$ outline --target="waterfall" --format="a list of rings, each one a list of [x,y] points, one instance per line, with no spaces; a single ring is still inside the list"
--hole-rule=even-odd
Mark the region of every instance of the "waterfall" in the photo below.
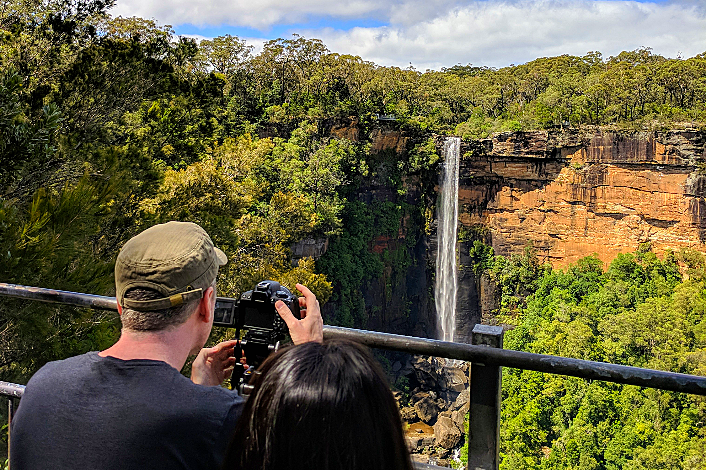
[[[435,302],[438,322],[442,336],[440,339],[446,341],[453,341],[455,332],[455,316],[457,289],[457,276],[456,253],[458,206],[458,177],[459,169],[460,137],[448,137],[444,145],[444,161],[440,186],[440,200],[438,208],[438,217],[437,236],[438,244],[436,266]]]

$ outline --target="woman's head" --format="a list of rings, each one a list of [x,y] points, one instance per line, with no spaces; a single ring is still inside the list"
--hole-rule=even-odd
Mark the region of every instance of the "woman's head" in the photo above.
[[[364,348],[354,343],[332,339],[323,343],[307,343],[282,350],[264,362],[229,449],[225,468],[292,470],[296,469],[341,470],[367,469],[411,470],[411,464],[404,440],[399,412],[378,364]]]

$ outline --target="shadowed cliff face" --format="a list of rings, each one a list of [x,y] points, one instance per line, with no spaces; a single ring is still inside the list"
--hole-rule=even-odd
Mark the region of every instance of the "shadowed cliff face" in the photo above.
[[[541,258],[560,268],[594,252],[607,264],[619,253],[634,251],[640,243],[650,241],[656,253],[688,247],[706,252],[706,176],[701,174],[706,157],[706,135],[696,131],[676,131],[661,133],[580,132],[576,131],[551,132],[502,133],[484,141],[464,144],[459,195],[459,222],[466,226],[482,226],[489,230],[491,243],[497,254],[520,253],[529,240],[536,247]]]

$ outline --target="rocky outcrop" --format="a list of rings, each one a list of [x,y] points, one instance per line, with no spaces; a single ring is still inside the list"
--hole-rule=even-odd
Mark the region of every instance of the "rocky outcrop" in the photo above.
[[[405,400],[405,396],[397,395],[401,416],[407,426],[406,439],[413,457],[417,462],[443,464],[464,441],[464,423],[469,410],[468,372],[469,368],[467,363],[422,356],[416,356],[409,359],[404,366],[398,363],[392,367],[396,372],[396,381],[401,377],[405,377],[411,388],[409,398]]]
[[[393,150],[398,154],[405,151],[410,137],[404,135],[397,129],[385,127],[377,127],[372,130],[370,137],[371,141],[371,151],[374,153],[381,152],[387,150]]]
[[[359,118],[357,117],[350,117],[348,118],[338,119],[330,123],[330,135],[340,139],[345,139],[353,141],[357,141],[360,139]]]
[[[312,258],[317,260],[324,254],[328,248],[329,242],[329,238],[319,238],[315,239],[311,238],[306,238],[291,245],[290,249],[293,264],[297,265],[302,258]]]
[[[541,259],[560,267],[594,253],[607,264],[619,253],[634,251],[642,242],[650,242],[657,253],[687,247],[706,252],[706,172],[706,136],[703,132],[687,130],[652,133],[565,130],[497,134],[491,139],[463,144],[459,187],[460,223],[468,227],[484,227],[497,254],[519,253],[529,241],[533,243]]]
[[[428,392],[421,392],[425,394],[419,400],[414,403],[414,409],[419,420],[428,424],[435,422],[437,418],[439,411],[436,401],[432,398]]]
[[[434,426],[434,433],[436,440],[436,444],[441,447],[447,449],[452,449],[460,443],[462,438],[462,430],[451,417],[449,411],[445,414],[440,415]]]

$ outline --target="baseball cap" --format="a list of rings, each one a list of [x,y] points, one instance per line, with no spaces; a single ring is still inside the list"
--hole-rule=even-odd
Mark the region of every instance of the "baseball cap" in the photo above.
[[[205,230],[195,223],[171,221],[167,223],[153,226],[130,239],[122,248],[116,261],[115,269],[116,295],[117,301],[121,306],[140,311],[153,311],[178,306],[188,301],[202,298],[204,292],[216,277],[219,266],[227,264],[227,257],[220,249],[216,248]],[[148,288],[164,294],[163,298],[142,301],[125,298],[125,292],[132,288]]]

